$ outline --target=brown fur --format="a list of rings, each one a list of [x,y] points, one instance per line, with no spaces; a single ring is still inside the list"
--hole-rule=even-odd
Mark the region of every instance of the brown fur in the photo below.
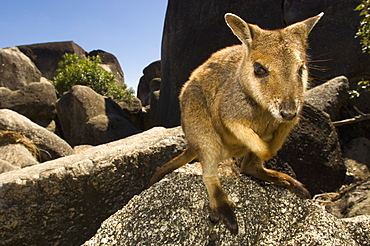
[[[217,173],[217,166],[220,161],[232,157],[244,157],[241,167],[241,172],[276,184],[285,187],[302,198],[309,198],[310,194],[300,182],[283,173],[264,168],[263,161],[268,160],[274,156],[281,147],[287,136],[299,119],[299,114],[303,105],[308,76],[306,51],[307,47],[307,35],[323,14],[289,26],[283,29],[270,31],[261,29],[257,25],[248,24],[238,17],[232,14],[226,14],[225,18],[228,25],[242,43],[216,52],[203,64],[194,71],[183,87],[180,96],[180,104],[182,115],[182,126],[188,141],[189,147],[179,156],[167,163],[157,171],[150,181],[150,185],[158,181],[166,174],[198,157],[202,164],[203,174],[203,180],[209,195],[211,211],[210,218],[216,222],[221,219],[232,233],[238,233],[238,227],[235,215],[233,211],[233,205],[222,188]]]
[[[32,140],[29,139],[20,133],[19,132],[3,130],[0,130],[0,142],[2,142],[6,144],[20,144],[24,145],[35,158],[39,158],[40,156],[40,149],[34,144]]]

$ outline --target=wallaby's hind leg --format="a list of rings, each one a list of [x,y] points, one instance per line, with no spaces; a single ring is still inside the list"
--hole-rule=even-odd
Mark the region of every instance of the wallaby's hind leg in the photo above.
[[[268,169],[263,166],[263,161],[253,153],[249,152],[243,159],[241,166],[241,173],[248,174],[262,180],[268,181],[280,186],[285,187],[295,194],[299,197],[307,199],[311,197],[309,191],[304,188],[304,185],[295,179],[288,175],[274,170]]]
[[[217,172],[218,162],[214,161],[214,163],[207,163],[207,165],[203,165],[205,160],[201,160],[203,168],[203,181],[207,189],[208,194],[210,202],[210,208],[211,210],[210,215],[210,219],[214,222],[218,222],[220,219],[224,223],[231,233],[236,234],[238,233],[238,226],[237,222],[236,217],[233,211],[235,205],[229,200],[227,195],[222,188]]]
[[[178,156],[174,158],[170,161],[165,164],[158,169],[153,176],[150,181],[148,187],[152,186],[155,183],[160,180],[167,174],[188,163],[197,157],[196,153],[189,147],[187,147],[184,152],[183,152]]]

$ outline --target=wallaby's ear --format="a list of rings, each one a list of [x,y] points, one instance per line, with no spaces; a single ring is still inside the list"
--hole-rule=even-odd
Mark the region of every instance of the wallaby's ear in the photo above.
[[[253,34],[249,24],[236,15],[230,13],[226,13],[228,14],[225,14],[225,20],[227,24],[235,35],[237,36],[239,40],[248,45],[252,42]]]
[[[321,18],[324,14],[322,11],[319,15],[309,18],[305,20],[291,25],[285,28],[288,30],[295,33],[299,34],[303,34],[308,35],[313,28],[316,24]]]

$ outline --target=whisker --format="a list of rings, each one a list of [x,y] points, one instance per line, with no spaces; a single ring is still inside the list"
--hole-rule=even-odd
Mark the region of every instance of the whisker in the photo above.
[[[325,59],[321,60],[313,60],[309,61],[310,63],[315,62],[313,63],[320,62],[326,62],[334,60],[332,59]]]

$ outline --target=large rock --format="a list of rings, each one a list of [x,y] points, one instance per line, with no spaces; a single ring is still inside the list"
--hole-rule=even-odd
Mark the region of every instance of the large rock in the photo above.
[[[118,60],[113,54],[106,52],[102,50],[95,50],[90,52],[86,55],[90,57],[99,55],[102,61],[101,66],[106,70],[112,72],[116,75],[117,82],[116,82],[118,86],[123,87],[124,85],[124,74]]]
[[[172,173],[163,180],[149,189],[136,196],[124,207],[105,221],[102,224],[96,235],[84,244],[85,246],[102,245],[362,245],[370,243],[370,238],[367,232],[370,228],[370,217],[366,217],[361,220],[362,224],[358,223],[349,230],[348,225],[354,225],[354,223],[345,222],[328,213],[320,206],[309,200],[305,201],[295,196],[285,189],[268,184],[264,184],[243,175],[238,177],[221,179],[222,185],[236,206],[235,211],[239,227],[239,232],[236,236],[231,234],[222,223],[212,224],[209,219],[209,204],[206,191],[200,175],[180,173]]]
[[[12,164],[4,160],[0,159],[0,173],[8,172],[11,171],[16,170],[18,170],[22,167],[12,165]]]
[[[41,73],[32,61],[15,47],[5,48],[0,50],[0,87],[5,87],[11,90],[17,90],[21,88],[28,83],[40,81]]]
[[[330,80],[323,84],[315,87],[311,89],[306,92],[306,101],[317,108],[329,114],[332,121],[337,120],[340,115],[340,111],[342,107],[346,104],[349,98],[348,92],[349,86],[348,80],[345,76],[341,76]]]
[[[56,105],[57,98],[54,86],[48,82],[33,82],[35,83],[30,83],[22,87],[18,90],[12,91],[4,87],[0,87],[0,108],[5,108],[10,109],[19,113],[34,121],[43,120],[53,120],[56,115]]]
[[[35,157],[28,150],[24,145],[20,144],[5,144],[0,140],[0,158],[3,162],[4,161],[15,167],[12,169],[17,169],[17,167],[22,168],[29,166],[35,165],[39,163]],[[0,169],[0,173],[8,171],[12,171],[9,169],[4,168],[3,172]]]
[[[19,50],[29,57],[35,64],[42,74],[42,76],[52,81],[57,74],[56,70],[58,67],[58,62],[62,60],[62,56],[66,53],[76,53],[80,58],[85,57],[85,51],[78,45],[72,41],[67,41],[65,42],[57,42],[43,43],[27,45],[18,46]]]
[[[40,150],[41,157],[41,161],[46,161],[73,154],[74,152],[72,148],[62,139],[56,135],[35,123],[23,116],[11,110],[7,109],[0,109],[0,129],[18,132],[23,134],[24,136],[33,141],[33,142]]]
[[[363,137],[354,139],[345,146],[344,147],[343,155],[345,158],[345,162],[347,169],[348,176],[352,176],[355,180],[363,180],[367,179],[370,175],[370,140]]]
[[[184,136],[180,128],[169,129],[159,128],[154,128],[148,131],[111,143],[91,148],[79,154],[73,155],[30,167],[0,175],[0,245],[79,245],[93,236],[103,220],[118,210],[134,196],[144,190],[156,168],[184,150],[186,143]]]
[[[354,38],[360,20],[359,13],[352,10],[362,1],[358,0],[343,1],[334,0],[324,1],[319,0],[309,1],[271,1],[267,0],[253,1],[241,1],[229,0],[219,1],[211,0],[199,1],[195,0],[183,1],[169,0],[167,9],[162,44],[162,76],[161,95],[158,113],[158,123],[167,126],[180,125],[180,114],[178,100],[178,95],[182,86],[187,80],[191,72],[208,58],[214,52],[229,45],[240,43],[224,22],[224,14],[228,12],[237,14],[248,22],[256,24],[263,28],[270,29],[282,28],[289,24],[306,19],[323,11],[325,15],[315,27],[309,36],[310,49],[308,50],[311,60],[312,67],[318,68],[310,71],[313,78],[319,81],[324,81],[340,75],[346,75],[349,79],[368,74],[368,65],[370,61],[370,56],[362,53],[359,40]]]
[[[111,99],[103,96],[97,93],[88,87],[79,85],[74,85],[68,93],[65,93],[57,103],[57,111],[64,137],[71,146],[88,144],[89,145],[97,145],[120,139],[136,133],[136,129],[131,123],[129,118],[120,107],[120,106]]]
[[[125,102],[118,102],[118,103],[125,113],[129,116],[132,123],[138,130],[144,130],[143,111],[143,109],[142,104],[140,99],[136,97],[133,97],[133,98],[130,104],[129,104]]]

